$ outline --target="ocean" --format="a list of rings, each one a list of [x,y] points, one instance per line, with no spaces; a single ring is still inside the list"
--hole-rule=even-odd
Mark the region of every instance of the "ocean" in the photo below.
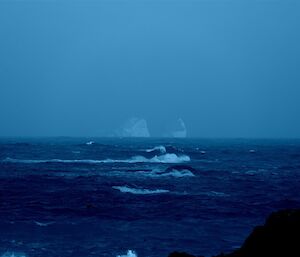
[[[154,257],[167,257],[171,251],[185,251],[195,255],[213,256],[222,252],[227,253],[239,247],[255,226],[263,224],[266,217],[273,211],[285,208],[300,208],[300,140],[192,139],[124,139],[102,138],[42,138],[38,139],[18,138],[1,138],[0,143],[0,256],[53,257],[125,256]]]

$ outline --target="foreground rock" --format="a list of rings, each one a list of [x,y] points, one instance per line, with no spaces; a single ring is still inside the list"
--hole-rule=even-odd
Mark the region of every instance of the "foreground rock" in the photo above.
[[[193,255],[191,255],[187,253],[181,252],[174,252],[170,254],[169,257],[196,257]]]
[[[265,225],[256,227],[250,235],[245,241],[241,248],[229,254],[222,254],[214,257],[273,257],[277,256],[284,257],[300,257],[300,210],[283,210],[271,214],[266,221]],[[184,253],[173,252],[169,257],[195,257],[195,256]]]

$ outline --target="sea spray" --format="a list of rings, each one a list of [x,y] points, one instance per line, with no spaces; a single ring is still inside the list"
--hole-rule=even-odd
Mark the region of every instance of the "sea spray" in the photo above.
[[[138,257],[138,256],[135,251],[131,250],[128,250],[126,255],[118,255],[115,257]]]
[[[162,146],[157,146],[153,148],[145,150],[147,151],[145,152],[151,153],[149,152],[157,151],[162,152],[160,153],[164,154],[168,151],[166,151],[166,147],[161,145]]]

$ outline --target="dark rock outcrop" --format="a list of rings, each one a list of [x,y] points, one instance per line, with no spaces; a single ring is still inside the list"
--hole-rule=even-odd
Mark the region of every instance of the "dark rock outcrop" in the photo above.
[[[194,256],[184,252],[174,252],[170,254],[169,257],[196,257]]]
[[[284,257],[300,257],[300,210],[284,210],[272,213],[266,221],[265,225],[256,227],[245,241],[241,248],[229,254],[222,254],[214,257],[277,257],[275,256]],[[168,256],[171,257],[195,257],[195,256],[182,253],[173,253]]]

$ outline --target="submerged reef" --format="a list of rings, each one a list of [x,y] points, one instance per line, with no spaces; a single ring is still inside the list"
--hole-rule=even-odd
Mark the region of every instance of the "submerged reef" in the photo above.
[[[240,248],[233,252],[228,254],[222,254],[213,257],[272,257],[276,256],[287,257],[300,257],[300,208],[295,210],[284,210],[275,212],[270,215],[263,226],[256,226]],[[169,255],[169,257],[197,257],[186,253],[174,252]]]

